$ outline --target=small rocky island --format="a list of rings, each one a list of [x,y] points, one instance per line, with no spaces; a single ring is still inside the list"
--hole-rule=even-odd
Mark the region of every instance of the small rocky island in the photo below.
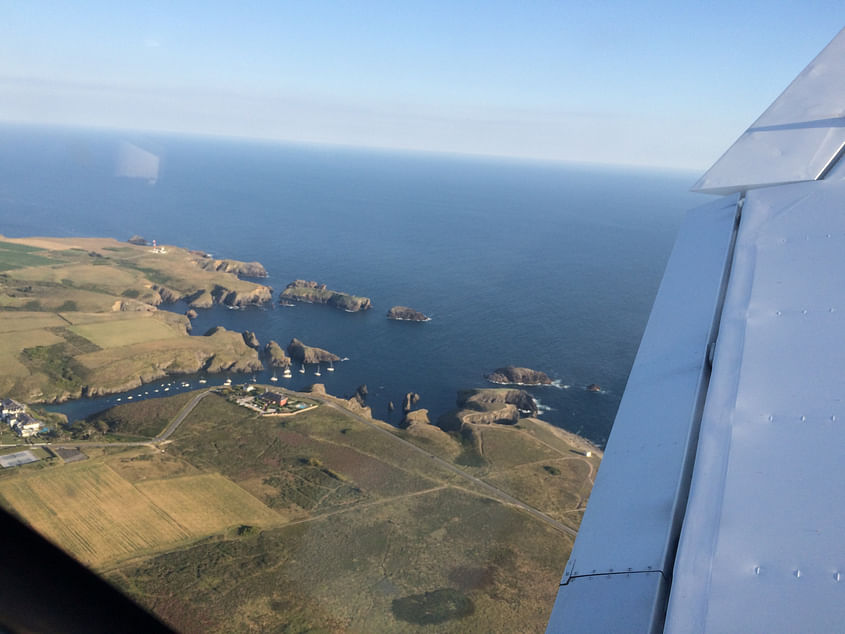
[[[280,295],[280,300],[283,304],[290,300],[308,303],[326,304],[348,312],[355,312],[367,310],[373,306],[369,298],[356,296],[341,292],[328,289],[325,284],[320,284],[314,281],[296,280],[286,286]]]
[[[484,376],[490,382],[503,385],[523,385],[527,386],[548,385],[552,383],[551,379],[543,372],[521,367],[507,366],[496,370]]]
[[[430,321],[430,318],[424,314],[408,307],[402,306],[394,306],[388,311],[387,316],[388,319],[401,321],[424,322]]]
[[[340,357],[326,350],[320,348],[308,346],[294,337],[287,347],[287,353],[292,359],[302,363],[311,364],[340,361]]]

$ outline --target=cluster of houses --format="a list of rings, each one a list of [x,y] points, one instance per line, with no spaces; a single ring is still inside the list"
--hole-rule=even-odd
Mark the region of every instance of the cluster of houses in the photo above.
[[[26,412],[24,406],[11,398],[5,398],[0,403],[0,415],[3,421],[7,423],[13,431],[22,437],[29,437],[37,434],[42,429],[42,423],[34,418]]]

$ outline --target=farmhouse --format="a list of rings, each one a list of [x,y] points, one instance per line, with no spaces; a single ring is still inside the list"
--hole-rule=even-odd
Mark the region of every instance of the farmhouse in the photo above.
[[[10,417],[13,418],[20,414],[24,413],[24,406],[11,398],[4,398],[0,404],[0,413],[2,416],[4,421],[8,421]]]
[[[16,433],[22,437],[29,437],[38,433],[41,428],[41,422],[35,419],[28,414],[24,413],[18,415],[16,422],[10,426]]]
[[[42,423],[26,413],[23,405],[9,398],[5,398],[0,403],[0,415],[3,421],[9,424],[10,428],[22,437],[29,437],[38,433],[42,427]]]
[[[281,394],[269,391],[267,391],[259,397],[261,399],[270,404],[272,404],[280,407],[286,405],[288,401],[287,397]]]

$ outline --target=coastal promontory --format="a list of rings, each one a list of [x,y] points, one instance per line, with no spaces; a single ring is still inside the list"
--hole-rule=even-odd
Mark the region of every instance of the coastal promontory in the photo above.
[[[430,318],[421,312],[405,306],[394,306],[387,312],[387,318],[393,320],[402,321],[423,322],[430,321]]]
[[[340,361],[340,357],[326,350],[320,348],[309,346],[305,344],[296,338],[293,338],[287,348],[287,354],[293,359],[302,363],[311,364]]]
[[[488,380],[493,383],[505,385],[523,385],[527,386],[544,385],[550,385],[553,381],[543,372],[523,367],[507,366],[495,370],[484,377]]]
[[[275,368],[281,368],[290,366],[291,362],[290,358],[285,353],[285,352],[277,342],[271,339],[266,345],[264,351],[266,356],[268,357],[269,365]]]
[[[521,416],[533,416],[537,414],[538,408],[532,396],[523,390],[495,388],[459,390],[456,402],[457,409],[441,416],[437,422],[438,426],[447,431],[454,431],[462,428],[464,424],[470,423],[477,424],[503,424],[512,425],[517,423]]]
[[[346,293],[328,289],[325,284],[321,284],[314,281],[296,280],[286,286],[279,296],[282,302],[291,300],[308,303],[325,304],[349,312],[367,311],[372,305],[370,298],[356,296]]]
[[[124,391],[166,376],[198,372],[255,371],[263,368],[256,350],[248,346],[240,333],[219,329],[204,336],[190,336],[190,318],[159,307],[182,299],[195,308],[219,303],[234,307],[263,303],[272,300],[270,288],[238,277],[222,267],[204,267],[205,256],[176,246],[151,246],[138,236],[132,243],[102,238],[0,238],[0,249],[7,255],[0,279],[0,329],[10,334],[0,355],[0,393],[29,402],[52,402]]]

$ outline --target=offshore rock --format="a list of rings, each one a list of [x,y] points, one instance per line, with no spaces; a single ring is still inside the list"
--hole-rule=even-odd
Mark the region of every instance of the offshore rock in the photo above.
[[[198,317],[198,314],[196,310],[190,308],[186,311],[185,315],[189,318],[187,319],[194,319]]]
[[[388,319],[404,321],[423,322],[430,321],[430,318],[421,312],[415,310],[404,306],[394,306],[388,311],[387,315]]]
[[[146,246],[148,243],[146,239],[139,235],[135,234],[126,241],[132,244],[142,246]]]
[[[489,381],[497,384],[534,385],[549,385],[553,382],[544,372],[533,370],[528,368],[511,366],[507,366],[495,370],[484,377]]]
[[[306,345],[298,339],[293,338],[287,348],[287,354],[293,359],[300,362],[310,364],[340,361],[340,357],[323,349]]]
[[[325,284],[320,284],[314,281],[296,280],[286,286],[280,295],[280,302],[291,300],[309,303],[325,304],[349,312],[355,312],[367,310],[373,305],[368,297],[360,297],[341,292],[328,289]]]
[[[419,394],[412,392],[408,392],[405,396],[403,400],[403,407],[402,405],[403,412],[407,413],[410,412],[414,405],[419,402],[420,398]]]

